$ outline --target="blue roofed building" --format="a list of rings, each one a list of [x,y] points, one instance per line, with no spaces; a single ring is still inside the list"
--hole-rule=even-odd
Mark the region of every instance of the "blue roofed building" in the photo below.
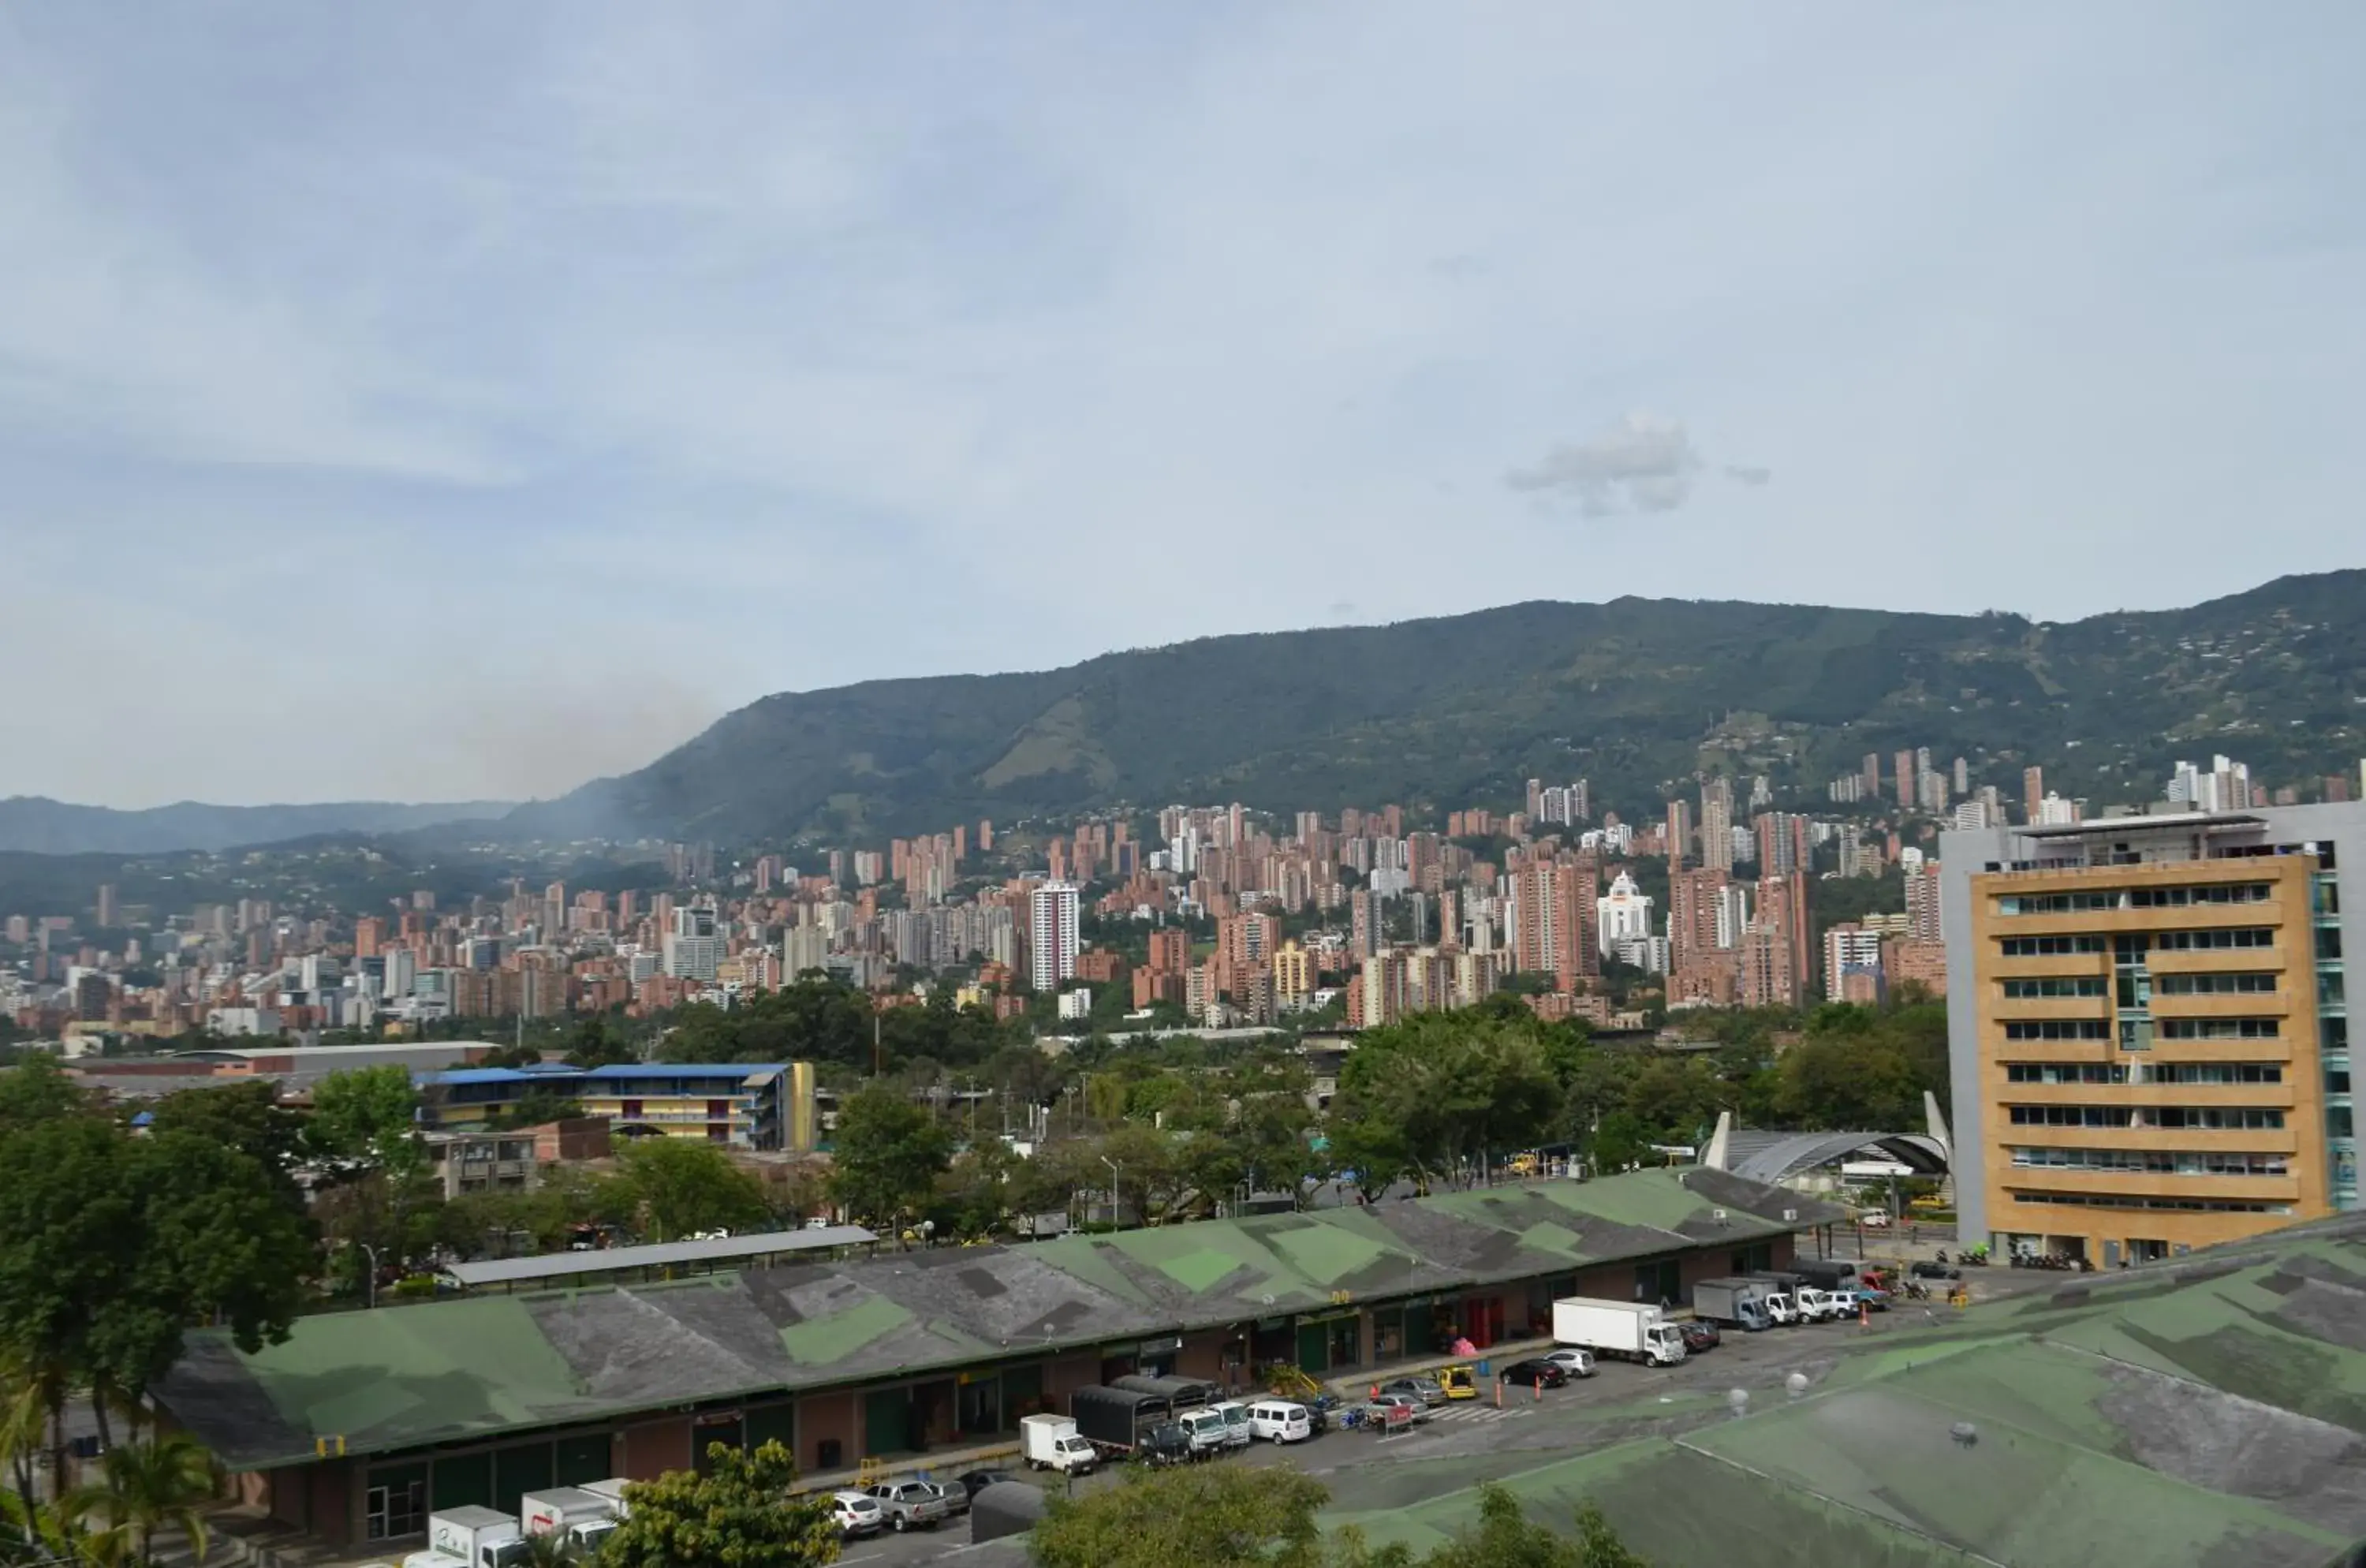
[[[529,1097],[565,1099],[580,1104],[584,1115],[608,1119],[613,1136],[665,1135],[767,1152],[810,1152],[818,1139],[813,1064],[799,1062],[772,1064],[623,1064],[587,1069],[559,1062],[516,1068],[466,1068],[419,1075],[424,1127],[429,1131],[460,1132],[482,1128]]]

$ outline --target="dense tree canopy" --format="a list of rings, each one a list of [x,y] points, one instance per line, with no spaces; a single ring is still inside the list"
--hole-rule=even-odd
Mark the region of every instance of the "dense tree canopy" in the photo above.
[[[839,1560],[840,1541],[826,1499],[793,1499],[786,1495],[796,1475],[790,1454],[775,1440],[749,1452],[716,1443],[708,1450],[708,1472],[671,1472],[655,1481],[632,1484],[625,1493],[629,1512],[601,1547],[603,1568],[821,1568]]]

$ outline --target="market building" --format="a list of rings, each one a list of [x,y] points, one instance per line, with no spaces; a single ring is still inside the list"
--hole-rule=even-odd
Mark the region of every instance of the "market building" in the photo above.
[[[1025,1245],[890,1250],[601,1289],[554,1289],[301,1318],[287,1341],[248,1356],[215,1330],[194,1333],[185,1360],[154,1392],[169,1420],[202,1439],[272,1517],[333,1544],[393,1549],[422,1533],[429,1511],[471,1505],[513,1507],[523,1492],[614,1476],[646,1478],[698,1464],[711,1444],[785,1443],[807,1474],[853,1468],[860,1461],[995,1441],[1032,1411],[1065,1408],[1073,1390],[1134,1371],[1169,1371],[1243,1386],[1277,1362],[1324,1376],[1434,1354],[1462,1336],[1481,1348],[1544,1331],[1556,1296],[1684,1301],[1697,1280],[1790,1261],[1794,1233],[1840,1218],[1828,1205],[1718,1170],[1673,1168],[1447,1193],[1417,1200],[1140,1229]]]

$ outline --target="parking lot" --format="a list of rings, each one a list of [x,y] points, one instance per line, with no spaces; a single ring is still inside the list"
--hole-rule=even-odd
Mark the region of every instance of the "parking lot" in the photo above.
[[[1870,1328],[1853,1321],[1746,1334],[1727,1331],[1719,1347],[1666,1370],[1605,1361],[1596,1375],[1560,1389],[1504,1388],[1499,1407],[1492,1382],[1482,1384],[1482,1398],[1436,1406],[1426,1423],[1387,1436],[1349,1429],[1287,1447],[1262,1444],[1211,1462],[1251,1467],[1287,1465],[1323,1480],[1344,1498],[1357,1491],[1359,1475],[1405,1461],[1447,1461],[1460,1486],[1522,1471],[1554,1454],[1660,1431],[1680,1430],[1727,1416],[1734,1390],[1753,1403],[1787,1398],[1786,1381],[1796,1372],[1814,1384],[1828,1375],[1843,1348],[1868,1339],[1903,1339],[1954,1314],[1944,1303],[1900,1302],[1892,1311],[1872,1314]],[[1025,1562],[1024,1538],[972,1547],[968,1521],[957,1518],[934,1531],[850,1542],[842,1562],[889,1568],[948,1561],[996,1568]],[[2062,1276],[1992,1269],[1966,1270],[1975,1300],[2062,1283]],[[1122,1471],[1112,1468],[1075,1483],[1079,1495],[1123,1483]],[[1059,1478],[1030,1476],[1040,1483],[1060,1486]]]

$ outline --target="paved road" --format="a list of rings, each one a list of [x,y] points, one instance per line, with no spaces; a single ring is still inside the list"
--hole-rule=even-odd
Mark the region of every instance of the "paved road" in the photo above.
[[[1673,1430],[1723,1417],[1737,1388],[1756,1406],[1787,1398],[1786,1379],[1797,1372],[1814,1384],[1828,1375],[1843,1348],[1867,1339],[1903,1339],[1954,1315],[1947,1306],[1906,1303],[1862,1328],[1853,1322],[1726,1336],[1719,1348],[1667,1370],[1606,1363],[1597,1376],[1560,1390],[1507,1389],[1501,1409],[1490,1400],[1438,1407],[1428,1423],[1405,1434],[1380,1437],[1346,1430],[1288,1448],[1261,1445],[1215,1462],[1254,1466],[1289,1465],[1324,1480],[1345,1500],[1375,1465],[1425,1459],[1465,1461],[1466,1484],[1532,1468],[1552,1452],[1567,1452],[1588,1432],[1599,1442],[1606,1420],[1637,1436],[1663,1426]],[[851,1543],[841,1562],[873,1568],[950,1562],[971,1568],[1007,1568],[1025,1562],[1023,1540],[970,1546],[966,1521],[955,1521],[934,1532]],[[1976,1300],[2061,1284],[2062,1275],[1993,1269],[1969,1271]],[[1075,1488],[1080,1495],[1123,1483],[1121,1471],[1088,1476]]]

